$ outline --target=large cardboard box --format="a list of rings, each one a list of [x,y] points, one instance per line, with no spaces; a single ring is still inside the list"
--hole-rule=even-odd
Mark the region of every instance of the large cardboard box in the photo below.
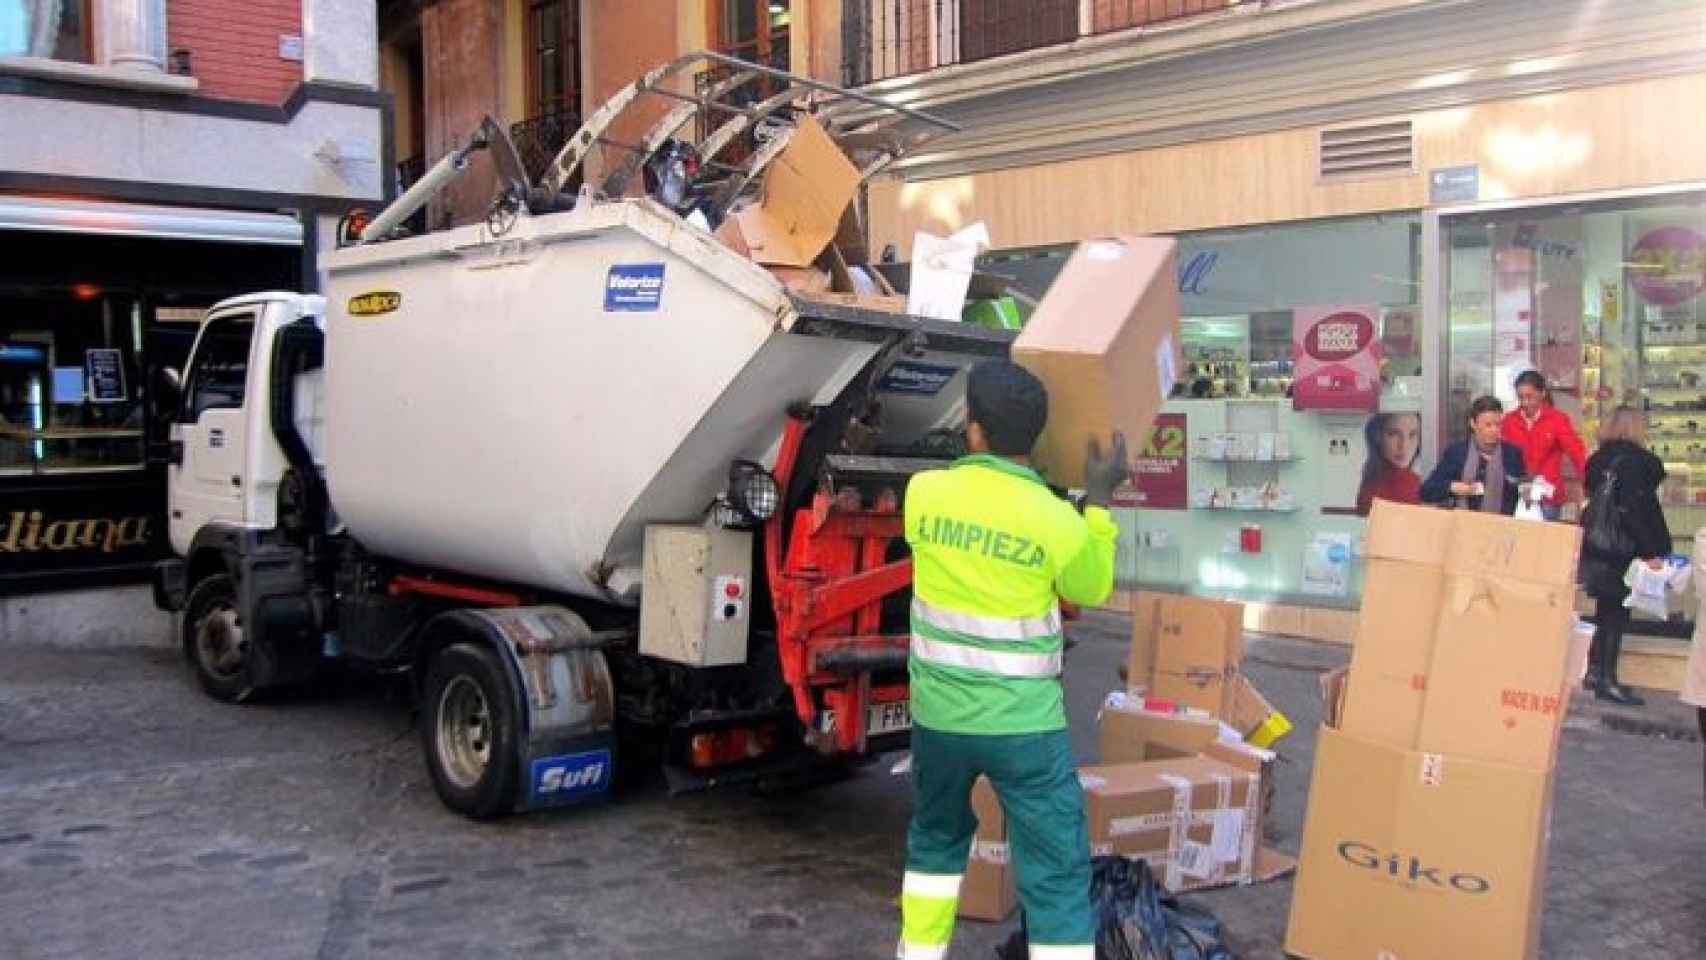
[[[1173,239],[1121,235],[1082,243],[1065,265],[1011,347],[1012,359],[1040,377],[1049,392],[1049,422],[1035,450],[1035,462],[1052,482],[1072,488],[1082,487],[1088,440],[1094,436],[1108,451],[1114,432],[1124,433],[1129,453],[1135,457],[1182,369],[1179,351],[1179,308]]]
[[[1355,737],[1400,748],[1546,768],[1553,762],[1563,715],[1562,693],[1572,639],[1575,559],[1580,545],[1580,530],[1568,525],[1536,523],[1466,511],[1444,511],[1377,502],[1370,519],[1365,591],[1344,712],[1342,730]]]
[[[1135,690],[1141,689],[1150,697],[1173,700],[1181,705],[1204,710],[1221,719],[1230,715],[1243,653],[1243,604],[1174,594],[1138,593],[1133,605],[1133,638],[1128,665],[1128,684]]]
[[[965,875],[962,882],[957,911],[959,916],[986,921],[1002,921],[1011,913],[1017,904],[1017,895],[1009,855],[1007,827],[999,800],[987,778],[979,777],[973,789],[972,803],[978,822]]]
[[[1258,775],[1204,756],[1127,764],[1106,764],[1081,768],[1092,854],[1146,858],[1169,890],[1177,891],[1250,881],[1257,844],[1260,801]]]
[[[1286,941],[1287,953],[1316,960],[1372,960],[1376,958],[1524,958],[1537,956],[1551,784],[1549,771],[1395,748],[1325,727],[1321,728]]]

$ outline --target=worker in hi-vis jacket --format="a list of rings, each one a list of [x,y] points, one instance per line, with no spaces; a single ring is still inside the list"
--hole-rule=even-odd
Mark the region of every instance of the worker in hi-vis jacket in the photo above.
[[[945,956],[951,939],[959,891],[976,825],[969,797],[979,774],[989,777],[1008,822],[1010,854],[1034,960],[1094,960],[1087,825],[1059,684],[1064,639],[1059,601],[1098,605],[1112,592],[1117,529],[1106,507],[1113,491],[1128,475],[1123,437],[1116,436],[1107,458],[1092,439],[1086,471],[1086,505],[1082,512],[1056,495],[1027,463],[1047,419],[1047,392],[1032,374],[1009,361],[984,361],[967,377],[968,455],[946,469],[917,473],[906,490],[905,529],[914,564],[910,659],[913,805],[902,899],[901,960],[936,960]]]

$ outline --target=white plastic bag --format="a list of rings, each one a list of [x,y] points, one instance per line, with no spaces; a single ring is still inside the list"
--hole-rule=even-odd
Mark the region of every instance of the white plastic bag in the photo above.
[[[1631,592],[1624,602],[1625,607],[1643,612],[1660,619],[1665,619],[1668,614],[1666,595],[1671,583],[1671,569],[1666,565],[1655,571],[1644,561],[1638,559],[1632,562],[1623,580]]]
[[[1524,493],[1519,499],[1519,503],[1515,514],[1516,518],[1542,521],[1546,519],[1542,505],[1556,490],[1543,476],[1537,476],[1523,485]]]

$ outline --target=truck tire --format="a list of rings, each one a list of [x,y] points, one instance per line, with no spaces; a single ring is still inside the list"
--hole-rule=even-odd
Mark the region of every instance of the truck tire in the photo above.
[[[449,808],[471,818],[486,818],[514,811],[519,779],[517,748],[519,704],[503,665],[492,651],[480,645],[459,643],[442,650],[429,662],[420,717],[420,733],[429,771],[440,800]]]
[[[201,580],[189,593],[182,616],[182,641],[185,653],[204,691],[216,700],[233,703],[249,700],[257,690],[250,678],[248,651],[234,583],[227,574],[217,574]]]

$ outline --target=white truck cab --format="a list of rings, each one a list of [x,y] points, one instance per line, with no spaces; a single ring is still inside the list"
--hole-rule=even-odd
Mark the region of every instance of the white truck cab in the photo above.
[[[270,384],[276,333],[287,324],[310,323],[323,330],[326,300],[318,295],[265,291],[224,301],[211,308],[193,347],[189,367],[180,378],[182,392],[177,419],[171,430],[172,452],[168,469],[168,507],[170,540],[175,554],[188,556],[197,533],[217,524],[260,531],[277,525],[279,485],[290,463],[269,425],[269,404],[259,401]],[[317,454],[322,431],[320,369],[298,376],[296,422],[311,450]]]

